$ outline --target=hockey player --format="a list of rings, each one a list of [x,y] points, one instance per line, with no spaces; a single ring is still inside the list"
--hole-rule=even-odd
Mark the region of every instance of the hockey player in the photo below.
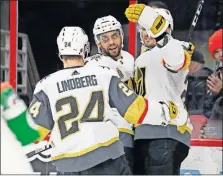
[[[97,19],[94,25],[93,31],[95,42],[98,48],[98,54],[95,55],[87,59],[90,64],[95,63],[101,66],[106,66],[113,70],[117,72],[123,82],[127,83],[131,83],[131,79],[134,73],[134,59],[132,55],[126,51],[123,50],[123,46],[124,34],[120,22],[113,16],[109,15],[109,16],[102,17]],[[133,168],[133,137],[134,133],[132,129],[132,125],[127,122],[124,118],[119,118],[120,114],[118,112],[116,108],[112,108],[113,113],[115,118],[112,118],[112,122],[117,126],[120,133],[120,139],[124,146],[124,150],[131,169]]]
[[[134,59],[132,55],[126,51],[123,50],[123,45],[124,35],[121,24],[120,23],[116,18],[110,15],[109,16],[105,16],[97,19],[94,25],[93,31],[95,42],[98,48],[98,53],[100,54],[97,54],[86,59],[86,61],[95,61],[100,65],[108,66],[110,68],[116,71],[119,75],[122,80],[122,81],[126,82],[131,78],[133,77],[134,69]]]
[[[27,108],[25,104],[15,93],[11,86],[5,82],[0,83],[1,89],[1,99],[0,103],[1,107],[1,174],[33,174],[33,171],[31,165],[26,157],[22,147],[32,143],[40,137],[40,136],[32,119],[27,112]]]
[[[173,28],[173,21],[170,12],[166,9],[154,9],[143,4],[136,4],[134,5],[130,5],[125,14],[130,21],[137,22],[142,26],[150,37],[156,39],[150,44],[154,47],[151,50],[144,53],[137,58],[135,64],[136,68],[135,75],[136,89],[137,93],[149,99],[153,99],[158,101],[163,100],[171,100],[178,103],[183,109],[184,105],[182,98],[186,85],[185,84],[191,57],[190,53],[183,48],[180,41],[174,39],[171,35]],[[169,125],[165,127],[145,124],[136,127],[135,132],[136,170],[135,169],[136,174],[162,175],[169,174],[171,175],[180,174],[180,167],[182,162],[188,154],[190,143],[192,127],[188,118],[182,126]]]
[[[89,65],[84,65],[84,61],[87,51],[86,47],[89,39],[81,27],[64,27],[61,31],[57,39],[59,54],[65,68],[46,77],[38,83],[35,89],[33,99],[31,103],[29,111],[38,125],[42,128],[42,131],[45,135],[51,131],[52,155],[52,160],[59,174],[82,174],[86,175],[91,174],[95,175],[98,174],[115,174],[119,175],[124,174],[131,174],[128,164],[125,157],[122,143],[119,140],[119,134],[116,126],[109,120],[113,115],[110,111],[109,107],[116,108],[123,118],[124,118],[130,123],[135,124],[148,123],[154,125],[165,125],[169,123],[179,124],[184,123],[180,115],[186,114],[185,110],[178,109],[178,106],[169,102],[151,102],[136,94],[120,80],[115,72],[106,67],[102,67]],[[172,115],[176,110],[177,114]]]

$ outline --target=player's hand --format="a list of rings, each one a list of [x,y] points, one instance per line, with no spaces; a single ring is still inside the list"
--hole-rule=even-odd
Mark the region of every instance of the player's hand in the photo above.
[[[217,94],[222,90],[223,86],[222,80],[217,76],[213,75],[212,75],[208,77],[207,84],[208,87],[211,92],[216,95]]]
[[[140,26],[141,26],[147,30],[148,35],[155,39],[162,35],[165,32],[169,25],[169,22],[162,16],[157,13],[154,9],[149,6],[147,6],[144,4],[132,4],[126,9],[125,14],[129,21],[134,22],[138,22]]]
[[[167,122],[169,122],[171,124],[178,126],[182,126],[186,124],[188,119],[188,114],[186,110],[182,107],[181,106],[176,104],[171,101],[162,101],[164,102],[160,102],[163,106],[163,108]]]
[[[126,9],[125,14],[128,20],[132,22],[138,22],[140,16],[142,12],[145,7],[145,4],[130,4],[132,5],[128,5],[130,6]]]
[[[182,44],[185,50],[190,56],[191,58],[193,54],[194,53],[195,47],[193,43],[189,42],[183,42]]]

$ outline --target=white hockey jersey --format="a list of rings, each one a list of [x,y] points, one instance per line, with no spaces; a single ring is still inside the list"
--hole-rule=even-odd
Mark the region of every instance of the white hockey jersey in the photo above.
[[[91,63],[97,64],[101,66],[106,66],[116,71],[117,71],[118,74],[121,80],[124,82],[128,80],[134,76],[134,57],[129,53],[127,51],[121,50],[121,58],[116,61],[111,58],[107,56],[102,56],[104,55],[98,54],[94,55],[88,58],[86,58],[86,62],[93,64]]]
[[[87,64],[94,64],[108,67],[117,72],[121,80],[124,82],[128,81],[131,78],[133,78],[134,72],[134,60],[133,56],[129,53],[123,50],[121,50],[121,58],[116,61],[111,58],[107,56],[104,56],[100,54],[97,54],[86,59],[88,62]],[[132,125],[128,123],[125,119],[114,116],[111,120],[117,126],[119,131],[133,135],[134,133],[132,129]]]
[[[42,128],[42,132],[47,133],[51,132],[51,136],[50,140],[55,148],[52,149],[52,159],[55,160],[62,158],[77,157],[85,154],[103,146],[108,146],[119,139],[119,133],[116,126],[108,119],[113,117],[109,108],[117,108],[119,113],[123,117],[129,122],[135,124],[140,122],[137,121],[144,119],[144,115],[150,115],[146,113],[148,109],[146,101],[141,97],[136,94],[123,83],[120,80],[115,72],[107,68],[102,68],[98,66],[94,67],[90,65],[85,65],[87,66],[64,69],[50,75],[39,82],[36,87],[29,111],[37,124]],[[157,113],[161,114],[162,110],[161,105],[157,105],[158,110]],[[153,113],[154,109],[148,113]]]
[[[161,48],[156,47],[151,50],[146,52],[142,54],[136,59],[135,66],[135,75],[134,77],[136,85],[135,84],[136,93],[145,97],[149,99],[159,101],[163,101],[170,100],[176,103],[183,108],[187,87],[188,63],[191,60],[185,56],[184,50],[178,40],[172,38],[169,42],[165,47]],[[150,128],[150,131],[146,130],[136,130],[136,139],[141,139],[146,138],[146,133],[150,133],[152,139],[153,138],[158,137],[165,137],[162,135],[167,135],[166,137],[175,138],[173,133],[173,137],[166,134],[170,134],[170,130],[168,133],[164,128],[156,130],[160,132],[160,136],[159,136],[158,132],[156,135],[151,134],[153,130],[155,134],[154,128]],[[191,134],[192,126],[189,121],[184,128]],[[190,139],[188,136],[184,143],[188,144]],[[184,117],[187,118],[187,116]],[[143,127],[141,128],[147,128]]]
[[[161,49],[156,47],[151,50],[144,53],[139,56],[136,60],[135,65],[135,70],[136,68],[135,74],[136,90],[138,94],[142,95],[147,98],[157,100],[171,100],[183,104],[182,98],[181,96],[185,89],[187,81],[188,70],[187,68],[183,70],[177,71],[183,67],[185,60],[184,51],[181,45],[178,44],[178,41],[172,38],[168,44],[168,45],[172,45],[171,49],[161,48]]]
[[[103,79],[101,73],[99,79],[97,79],[98,75],[93,67],[85,67],[80,69],[76,68],[65,69],[52,74],[40,81],[36,87],[34,94],[34,100],[30,108],[32,110],[37,110],[43,106],[47,107],[45,111],[52,111],[50,112],[44,112],[44,110],[39,110],[42,114],[35,114],[34,112],[30,111],[34,118],[39,117],[37,120],[37,124],[41,125],[48,130],[52,130],[51,135],[51,141],[56,148],[52,150],[52,159],[60,159],[72,153],[72,156],[78,156],[87,152],[87,149],[97,146],[108,144],[118,140],[118,132],[115,126],[110,121],[106,121],[106,119],[109,115],[107,111],[107,107],[108,93],[103,91],[109,89],[108,85],[110,80]],[[107,76],[105,69],[100,69],[103,75],[103,73]],[[87,69],[93,70],[91,72],[85,73]],[[49,114],[47,118],[45,114]],[[42,99],[42,102],[38,101]]]

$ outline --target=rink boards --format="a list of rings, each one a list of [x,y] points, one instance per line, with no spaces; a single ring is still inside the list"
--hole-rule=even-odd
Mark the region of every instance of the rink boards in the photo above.
[[[213,174],[222,175],[222,141],[218,140],[209,140],[204,141],[200,140],[192,140],[192,146],[188,155],[188,156],[182,164],[181,170],[181,174],[184,175],[194,175],[209,174]],[[51,149],[47,149],[46,151],[40,153],[35,155],[30,158],[29,159],[33,167],[36,174],[44,174],[55,175],[56,173],[55,167],[52,165],[50,157]],[[45,147],[49,148],[49,145],[45,142],[41,142],[38,144],[34,144],[28,148],[26,148],[26,153],[29,153],[37,149],[41,149]]]

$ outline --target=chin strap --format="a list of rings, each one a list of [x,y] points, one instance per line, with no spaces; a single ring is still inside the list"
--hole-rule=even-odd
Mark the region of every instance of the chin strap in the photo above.
[[[166,32],[165,31],[162,35],[156,38],[157,43],[157,47],[160,48],[164,47],[169,41],[171,37],[171,35]]]

